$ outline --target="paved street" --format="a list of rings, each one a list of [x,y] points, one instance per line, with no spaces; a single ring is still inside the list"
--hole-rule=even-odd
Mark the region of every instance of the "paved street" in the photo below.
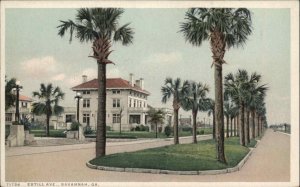
[[[111,181],[122,182],[120,181],[129,182],[176,182],[180,181],[185,182],[202,182],[206,181],[211,182],[240,181],[249,182],[253,181],[262,182],[270,181],[279,182],[279,181],[286,182],[290,180],[290,136],[270,130],[268,130],[258,146],[244,166],[241,171],[221,175],[189,176],[175,175],[153,174],[137,173],[115,172],[103,171],[90,169],[86,167],[85,163],[95,156],[94,143],[70,145],[42,147],[31,147],[9,148],[6,152],[6,181],[26,182],[31,181],[39,182],[40,181],[51,181],[55,182],[70,181],[107,182]],[[141,140],[143,141],[121,142],[109,142],[107,148],[107,154],[129,151],[133,151],[147,148],[168,145],[173,143],[172,140]],[[187,143],[191,142],[191,138],[183,138],[180,143]],[[201,136],[201,139],[208,139],[212,136]]]

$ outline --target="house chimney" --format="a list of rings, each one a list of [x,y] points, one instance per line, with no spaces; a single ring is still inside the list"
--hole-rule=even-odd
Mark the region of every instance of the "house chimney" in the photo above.
[[[82,75],[82,83],[88,82],[87,81],[87,75]]]
[[[144,79],[142,78],[140,78],[140,86],[143,91],[144,89]]]
[[[136,85],[140,87],[140,80],[136,80]]]
[[[131,86],[135,86],[134,85],[133,73],[130,73],[129,76],[129,82]]]

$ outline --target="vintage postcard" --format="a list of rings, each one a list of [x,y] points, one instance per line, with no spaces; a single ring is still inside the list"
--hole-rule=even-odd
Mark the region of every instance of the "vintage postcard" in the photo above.
[[[1,1],[1,186],[188,186],[299,186],[299,1]]]

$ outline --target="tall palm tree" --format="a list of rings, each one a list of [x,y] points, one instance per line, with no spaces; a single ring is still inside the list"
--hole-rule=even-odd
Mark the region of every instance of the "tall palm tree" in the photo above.
[[[231,129],[231,136],[236,136],[237,134],[237,126],[236,119],[238,115],[239,108],[235,105],[234,106],[231,111],[230,113]]]
[[[166,77],[164,86],[161,87],[162,97],[162,102],[165,103],[172,97],[173,98],[173,102],[172,104],[174,112],[174,126],[173,124],[174,132],[174,144],[179,144],[178,127],[178,113],[181,106],[181,103],[185,95],[187,95],[188,91],[189,85],[188,81],[184,81],[181,85],[181,81],[182,82],[180,78],[178,78],[174,80],[171,78],[167,78]]]
[[[92,46],[93,52],[93,56],[89,56],[97,59],[98,71],[98,100],[97,121],[96,156],[104,156],[106,152],[106,65],[113,63],[108,58],[112,51],[110,50],[112,41],[121,42],[125,46],[132,43],[134,31],[129,27],[129,23],[119,27],[119,21],[125,10],[118,8],[82,8],[77,11],[75,22],[71,20],[65,21],[60,21],[62,24],[58,26],[59,30],[58,35],[64,36],[66,31],[70,30],[70,43],[72,40],[74,30],[76,33],[75,37],[81,42],[93,42]]]
[[[146,113],[148,113],[148,117],[150,118],[149,122],[156,125],[155,126],[156,131],[155,129],[156,135],[156,139],[158,136],[157,137],[158,132],[158,124],[162,124],[163,123],[165,118],[165,114],[164,111],[159,109],[160,110],[157,110],[153,108],[152,108]]]
[[[196,122],[198,111],[203,111],[207,110],[208,106],[208,100],[206,97],[207,93],[209,92],[209,88],[208,85],[200,83],[192,82],[190,84],[190,88],[187,90],[189,91],[187,95],[184,98],[182,104],[182,108],[185,110],[190,110],[192,111],[193,121],[193,143],[197,143],[197,127]]]
[[[16,85],[16,79],[14,78],[10,78],[12,79],[7,80],[5,76],[5,110],[9,109],[10,107],[14,106],[14,104],[16,100],[16,95],[12,93],[13,89]]]
[[[210,42],[212,54],[215,76],[215,99],[216,107],[215,105],[217,138],[217,159],[221,162],[226,163],[224,148],[224,132],[223,99],[222,66],[225,62],[224,57],[226,49],[233,47],[238,47],[245,44],[248,35],[250,35],[252,31],[251,27],[252,23],[251,18],[251,14],[249,10],[244,8],[233,9],[231,8],[191,8],[186,13],[186,22],[181,24],[181,31],[188,42],[189,41],[192,45],[199,46],[206,40]]]
[[[51,134],[49,133],[50,117],[53,115],[57,115],[63,112],[64,111],[63,107],[59,106],[59,101],[63,99],[64,99],[64,94],[59,87],[55,87],[51,84],[46,85],[42,83],[40,87],[39,93],[38,91],[33,92],[33,97],[36,97],[41,101],[33,103],[32,108],[32,112],[37,115],[46,115],[46,136],[48,136]]]

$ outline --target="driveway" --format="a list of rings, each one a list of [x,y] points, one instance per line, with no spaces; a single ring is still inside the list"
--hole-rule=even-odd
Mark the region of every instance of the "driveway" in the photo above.
[[[41,181],[62,182],[70,181],[77,182],[83,181],[88,182],[180,182],[257,182],[288,182],[290,179],[290,136],[270,130],[267,130],[259,144],[241,170],[237,172],[218,175],[202,175],[197,176],[171,175],[157,174],[137,173],[115,172],[96,170],[91,169],[86,167],[86,162],[94,157],[95,153],[95,143],[71,145],[42,147],[29,147],[9,148],[6,152],[6,182],[26,182],[33,181],[37,182]],[[155,147],[163,146],[172,144],[173,140],[142,140],[131,142],[110,142],[107,146],[107,154],[110,154],[119,152],[132,151]],[[191,143],[191,137],[179,139],[181,143]],[[205,136],[200,136],[201,140],[211,138],[210,134]]]

